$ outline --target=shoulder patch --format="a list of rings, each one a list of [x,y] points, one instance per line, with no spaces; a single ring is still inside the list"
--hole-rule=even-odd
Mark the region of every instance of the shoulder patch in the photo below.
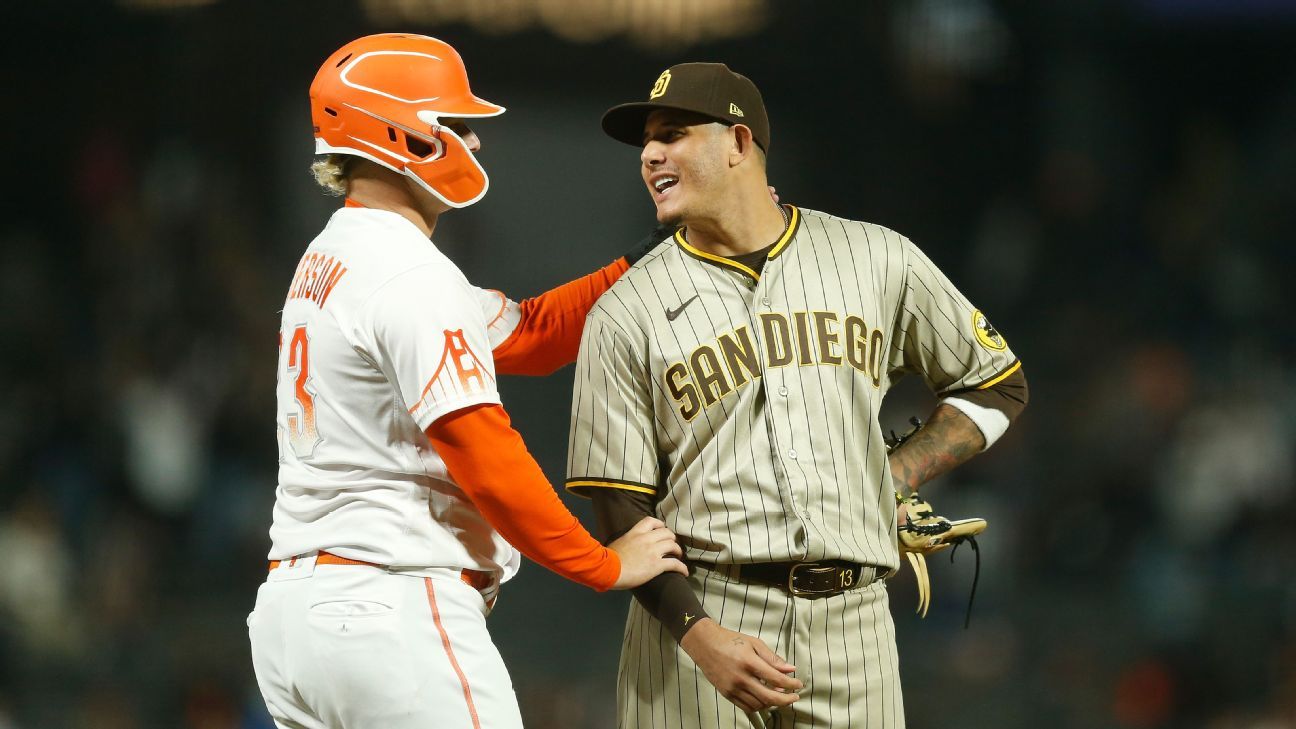
[[[972,324],[977,340],[987,349],[994,351],[1002,351],[1006,349],[1007,345],[1004,339],[990,323],[983,313],[977,310],[972,313]]]

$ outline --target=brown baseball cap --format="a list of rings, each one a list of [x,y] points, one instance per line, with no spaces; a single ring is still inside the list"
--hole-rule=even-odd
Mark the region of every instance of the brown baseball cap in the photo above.
[[[602,129],[614,139],[638,147],[643,147],[644,124],[650,113],[658,109],[674,109],[694,112],[728,125],[743,124],[751,129],[755,141],[763,150],[768,151],[770,136],[769,122],[759,90],[750,79],[734,72],[722,63],[691,62],[672,66],[660,75],[649,93],[647,101],[622,104],[609,109],[602,118]]]

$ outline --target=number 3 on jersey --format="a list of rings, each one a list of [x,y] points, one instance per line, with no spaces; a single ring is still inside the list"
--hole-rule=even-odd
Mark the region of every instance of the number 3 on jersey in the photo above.
[[[321,439],[316,427],[315,408],[315,393],[311,384],[309,342],[305,325],[299,325],[293,331],[287,343],[287,352],[281,352],[280,358],[285,368],[280,377],[280,388],[286,384],[291,388],[290,397],[285,397],[281,391],[279,398],[280,406],[286,409],[284,416],[287,432],[287,439],[295,455],[299,458],[309,457]],[[280,346],[285,346],[281,333]]]

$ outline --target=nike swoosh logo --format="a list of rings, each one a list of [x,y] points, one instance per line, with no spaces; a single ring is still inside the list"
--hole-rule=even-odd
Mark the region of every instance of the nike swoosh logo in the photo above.
[[[674,321],[692,301],[693,301],[699,297],[696,293],[694,296],[684,302],[678,307],[674,309],[670,309],[666,310],[665,314],[668,321]]]

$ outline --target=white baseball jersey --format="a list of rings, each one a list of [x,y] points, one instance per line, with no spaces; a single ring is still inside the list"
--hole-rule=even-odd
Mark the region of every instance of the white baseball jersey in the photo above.
[[[415,225],[396,213],[350,206],[338,210],[301,259],[284,304],[278,369],[277,420],[280,464],[269,559],[285,559],[319,550],[417,573],[422,568],[466,568],[500,572],[506,580],[518,569],[520,556],[486,521],[453,480],[423,431],[435,420],[455,410],[482,403],[499,403],[492,351],[517,325],[520,310],[500,293],[477,288]]]

